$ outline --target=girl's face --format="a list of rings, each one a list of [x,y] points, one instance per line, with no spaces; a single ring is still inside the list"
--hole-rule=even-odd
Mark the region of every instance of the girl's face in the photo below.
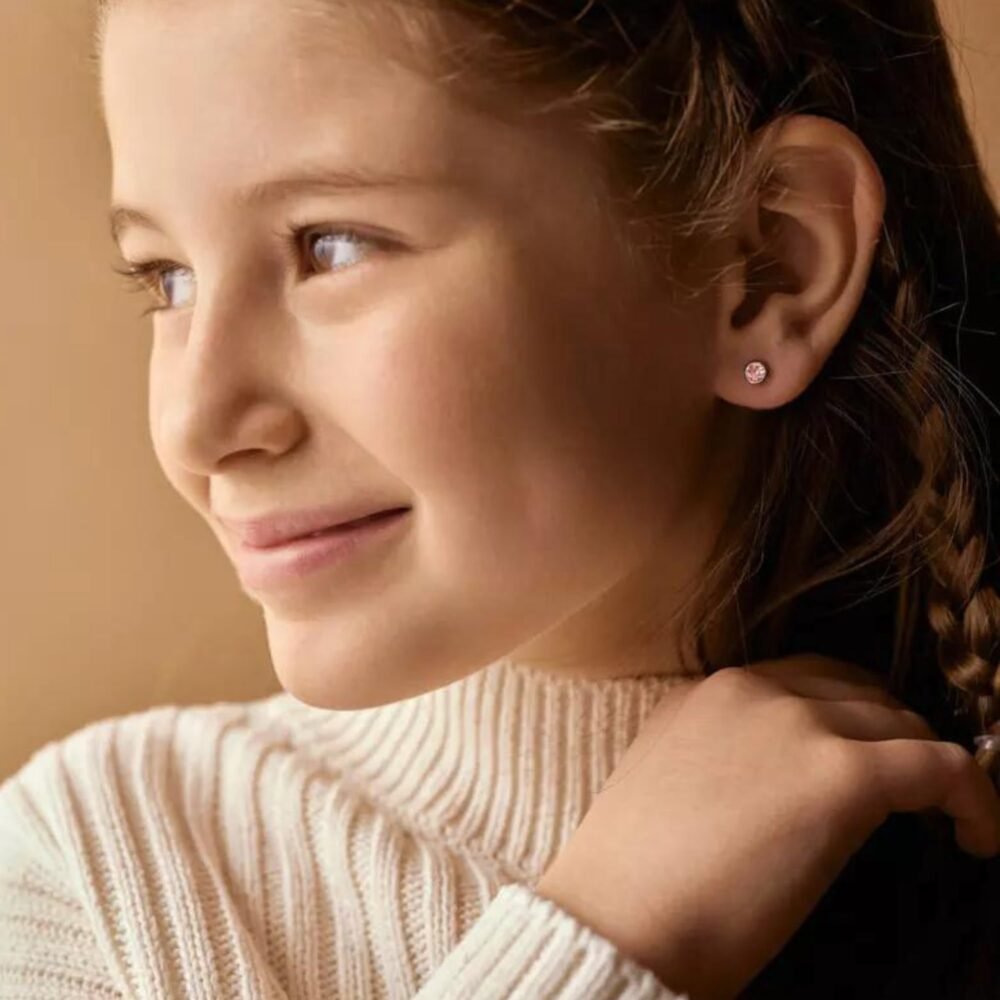
[[[168,261],[153,319],[149,411],[153,447],[169,481],[207,522],[235,564],[238,545],[220,521],[372,500],[372,509],[409,507],[407,517],[345,561],[290,583],[242,586],[263,609],[274,666],[284,688],[310,704],[345,709],[389,702],[450,682],[508,653],[544,669],[594,677],[671,670],[670,637],[654,630],[700,567],[723,514],[727,470],[737,467],[735,434],[721,435],[712,385],[714,300],[710,293],[679,306],[666,283],[642,283],[600,209],[601,181],[580,139],[554,121],[503,125],[391,58],[377,34],[342,12],[335,18],[273,0],[165,4],[129,0],[110,17],[103,60],[103,98],[113,158],[114,203],[134,211],[119,217],[121,250],[129,262]],[[349,174],[366,175],[372,185],[334,184]]]

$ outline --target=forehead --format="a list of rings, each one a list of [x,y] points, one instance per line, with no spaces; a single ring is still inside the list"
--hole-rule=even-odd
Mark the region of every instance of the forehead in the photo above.
[[[477,144],[500,139],[500,123],[487,122],[418,70],[393,57],[398,43],[380,36],[372,19],[318,12],[314,5],[296,5],[268,0],[214,0],[168,4],[146,0],[129,0],[110,15],[102,57],[102,97],[114,163],[116,196],[120,200],[141,199],[147,188],[165,191],[213,177],[236,189],[254,184],[284,162],[317,161],[325,152],[337,156],[339,165],[401,173],[469,171],[477,158]],[[369,162],[342,162],[363,155]]]

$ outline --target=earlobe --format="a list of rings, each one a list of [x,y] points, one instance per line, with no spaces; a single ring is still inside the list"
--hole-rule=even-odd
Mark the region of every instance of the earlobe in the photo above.
[[[785,119],[757,139],[769,144],[769,181],[747,207],[734,240],[735,250],[731,263],[737,276],[722,284],[716,395],[734,404],[759,409],[779,408],[799,396],[817,376],[852,323],[867,284],[885,209],[885,193],[880,171],[862,141],[850,130],[831,119],[802,115]],[[760,378],[761,369],[747,369],[751,361],[764,364],[768,376]]]

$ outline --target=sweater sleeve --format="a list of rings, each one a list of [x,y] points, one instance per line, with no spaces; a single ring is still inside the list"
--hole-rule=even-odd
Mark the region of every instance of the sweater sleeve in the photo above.
[[[420,989],[413,1000],[691,1000],[687,995],[671,991],[648,970],[616,949],[614,945],[559,907],[556,903],[518,882],[502,886],[480,917]]]
[[[377,848],[408,837],[346,796],[334,825],[319,828],[331,851],[317,854],[302,832],[309,815],[292,811],[312,771],[303,770],[299,792],[287,775],[294,758],[274,751],[275,742],[252,734],[253,748],[247,751],[237,706],[194,712],[167,707],[119,720],[105,720],[44,747],[19,772],[0,784],[0,1000],[284,1000],[308,996],[317,1000],[369,1000],[373,995],[439,1000],[688,1000],[555,904],[520,882],[503,885],[474,923],[435,951],[437,964],[418,975],[408,960],[407,939],[375,935],[366,913],[380,914],[385,896],[367,896],[343,859],[373,857]],[[253,797],[246,793],[248,767],[260,754],[274,772],[260,777]],[[414,936],[424,933],[435,912],[419,905],[407,925]],[[263,804],[267,836],[237,810]],[[396,867],[389,865],[390,896],[403,887]],[[230,799],[218,791],[230,777]],[[278,798],[278,780],[292,791]],[[229,733],[228,754],[218,749]],[[323,916],[312,911],[328,899]]]
[[[612,944],[522,883],[502,886],[482,915],[416,994],[414,1000],[690,1000],[664,987],[650,972],[616,950]],[[72,873],[59,861],[58,846],[27,791],[11,780],[0,786],[0,944],[0,1000],[124,1000],[103,950],[72,883]]]
[[[122,1000],[124,995],[117,987],[68,870],[60,858],[50,829],[29,794],[11,779],[0,786],[0,970],[0,1000],[79,1000],[82,996],[98,1000]]]
[[[40,748],[21,769],[0,784],[0,1000],[269,1000],[288,1000],[215,866],[217,845],[190,828],[191,817],[171,776],[190,777],[190,769],[170,757],[172,727],[183,714],[172,705],[132,715],[95,722]],[[226,706],[212,716],[222,728],[240,709]]]

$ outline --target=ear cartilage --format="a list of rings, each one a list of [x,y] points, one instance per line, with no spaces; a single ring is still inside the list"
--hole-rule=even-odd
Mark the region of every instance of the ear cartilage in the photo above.
[[[758,385],[764,382],[769,374],[769,370],[766,364],[758,359],[747,364],[745,370],[745,377],[748,383],[752,385]]]

